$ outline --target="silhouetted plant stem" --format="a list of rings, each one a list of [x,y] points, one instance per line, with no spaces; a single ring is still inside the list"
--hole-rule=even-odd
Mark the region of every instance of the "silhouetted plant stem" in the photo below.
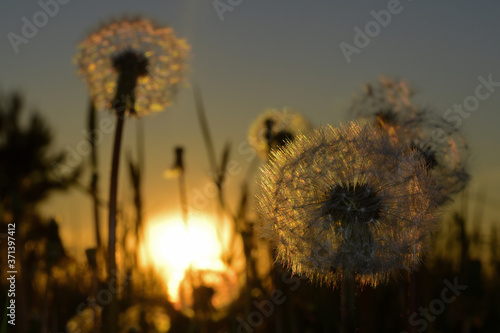
[[[205,110],[201,93],[201,91],[198,85],[194,85],[193,90],[197,114],[199,121],[207,152],[211,171],[210,173],[213,181],[217,187],[218,193],[218,203],[216,210],[217,220],[220,225],[225,222],[223,212],[227,212],[234,220],[235,216],[229,210],[225,204],[223,190],[224,176],[229,154],[229,145],[226,145],[225,149],[224,149],[222,161],[220,170],[217,166],[215,150],[209,128]],[[222,227],[217,228],[217,233],[221,246],[225,246],[223,241],[222,232]]]
[[[183,147],[176,147],[175,151],[176,157],[176,163],[180,170],[179,178],[179,193],[181,206],[182,218],[187,229],[188,225],[188,207],[186,189],[185,171],[183,159]]]
[[[403,328],[408,327],[409,309],[408,301],[409,297],[409,284],[405,283],[399,283],[398,286],[398,293],[399,315],[400,327]]]
[[[49,267],[47,274],[47,278],[44,295],[44,305],[42,317],[42,326],[41,333],[47,333],[49,330],[50,313],[51,305],[51,299],[52,277],[51,270]]]
[[[96,243],[97,250],[100,250],[102,245],[101,241],[100,228],[99,207],[98,190],[98,182],[97,159],[97,153],[96,142],[94,134],[96,127],[95,125],[96,121],[96,110],[93,102],[91,100],[89,111],[88,128],[90,137],[89,141],[91,146],[91,161],[92,175],[90,187],[90,190],[93,202],[93,212]]]
[[[188,209],[186,191],[186,184],[184,172],[180,175],[179,180],[179,190],[181,201],[181,206],[183,222],[184,222],[187,227],[188,225]]]
[[[135,227],[136,239],[136,265],[138,264],[139,256],[139,246],[143,236],[143,201],[141,191],[140,192],[142,178],[140,178],[141,180],[138,185],[136,191],[136,197],[134,201],[134,204],[136,208],[136,223]],[[139,173],[140,175],[140,170]]]
[[[411,272],[410,275],[410,283],[409,294],[410,292],[409,299],[410,315],[414,313],[417,313],[418,309],[418,287],[417,272]],[[410,333],[415,333],[417,332],[416,327],[417,329],[417,326],[409,324],[408,328]]]
[[[113,279],[116,279],[117,274],[116,257],[116,232],[117,210],[118,177],[120,152],[124,120],[124,113],[117,111],[117,119],[113,149],[111,173],[110,179],[109,214],[109,230],[108,253],[108,282],[111,283]],[[117,332],[118,312],[118,296],[116,292],[111,292],[112,298],[109,307],[109,323],[108,332],[113,333]]]
[[[354,304],[355,282],[353,274],[349,272],[345,272],[342,277],[341,292],[341,333],[349,333],[356,332],[355,319]]]
[[[203,102],[200,89],[198,85],[194,85],[193,89],[197,114],[202,132],[208,155],[210,166],[213,173],[215,175],[217,171],[215,151],[212,139],[210,133],[207,120]]]
[[[143,120],[140,118],[136,119],[137,147],[137,172],[138,182],[136,190],[135,188],[136,196],[135,202],[137,211],[136,230],[136,236],[137,248],[140,242],[143,235],[143,230],[142,229],[144,217],[143,210],[144,202],[142,192],[142,184],[144,177],[143,178],[145,167],[145,145],[144,124]]]
[[[95,229],[96,247],[100,249],[102,245],[101,241],[100,230],[99,205],[97,194],[98,175],[97,172],[93,172],[91,182],[91,191],[93,203],[94,226]]]
[[[134,205],[136,213],[135,226],[134,231],[136,251],[135,252],[135,266],[137,266],[139,261],[139,245],[143,235],[142,236],[143,207],[141,190],[142,176],[140,162],[135,163],[132,159],[131,154],[127,154],[127,160],[129,168],[129,173],[134,195]]]
[[[97,249],[93,248],[90,248],[85,251],[87,259],[88,265],[91,270],[91,297],[97,297],[98,288],[99,280],[97,274]],[[94,333],[98,333],[100,330],[100,323],[98,319],[97,309],[92,308],[93,313],[95,317],[93,331]]]
[[[140,171],[143,172],[144,170],[145,164],[144,166],[145,160],[145,148],[144,150],[145,144],[144,123],[145,122],[141,119],[143,118],[140,118],[136,119],[136,136],[137,142],[136,140],[137,148],[136,146],[137,151],[138,165]]]

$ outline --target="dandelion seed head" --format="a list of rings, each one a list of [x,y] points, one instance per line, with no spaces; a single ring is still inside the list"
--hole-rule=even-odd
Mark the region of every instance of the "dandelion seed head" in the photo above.
[[[338,219],[342,225],[346,225],[350,223],[365,223],[376,220],[380,217],[380,211],[382,202],[380,197],[370,184],[359,183],[355,184],[336,184],[328,191],[326,200],[322,208],[324,213],[332,219]]]
[[[308,131],[310,128],[309,122],[300,114],[286,107],[281,110],[277,109],[268,109],[258,116],[254,122],[250,127],[248,134],[248,141],[256,151],[259,157],[263,160],[267,160],[272,149],[281,147],[294,140],[295,135],[299,133]]]
[[[171,168],[165,170],[163,174],[164,178],[170,179],[175,178],[179,178],[184,172],[184,165],[183,158],[184,148],[180,146],[176,146],[174,151],[175,155],[175,159],[174,163]]]
[[[141,116],[153,111],[161,111],[171,104],[179,85],[183,81],[187,69],[186,62],[190,49],[186,42],[176,37],[171,27],[162,28],[155,26],[150,20],[142,19],[115,21],[103,26],[96,32],[88,36],[78,47],[78,52],[74,60],[78,68],[78,72],[86,81],[90,95],[98,110],[109,109],[117,106],[112,104],[118,99],[129,107],[129,112]]]
[[[261,236],[271,240],[276,249],[277,260],[288,266],[296,273],[312,280],[336,285],[344,273],[354,274],[359,282],[374,286],[385,281],[399,270],[412,270],[417,267],[427,238],[436,225],[435,211],[437,206],[438,188],[425,169],[425,161],[419,153],[413,150],[408,151],[407,147],[388,135],[367,124],[350,123],[338,129],[328,126],[311,131],[306,135],[300,134],[284,148],[273,150],[269,163],[261,168],[260,184],[262,192],[258,198],[259,210],[262,221],[258,229]]]
[[[408,108],[412,108],[413,106],[411,100],[413,93],[408,83],[404,80],[399,81],[383,77],[379,77],[378,82],[374,83],[367,83],[364,88],[364,91],[353,99],[350,109],[357,116],[362,118],[367,116],[372,117],[375,115],[380,115],[382,119],[386,116],[391,119],[400,112]]]
[[[411,100],[414,94],[406,81],[399,81],[381,77],[376,84],[368,84],[369,89],[365,89],[363,93],[355,97],[349,110],[356,118],[369,122],[378,129],[387,133],[396,139],[403,142],[419,152],[426,160],[427,169],[441,188],[441,203],[447,202],[453,195],[463,190],[468,184],[470,177],[467,170],[467,165],[469,153],[467,144],[460,130],[430,109],[415,106]]]
[[[237,274],[231,269],[227,269],[223,271],[207,269],[199,269],[188,272],[185,278],[180,285],[179,292],[181,309],[184,314],[190,317],[196,316],[199,319],[208,319],[217,320],[226,315],[234,301],[239,296]]]

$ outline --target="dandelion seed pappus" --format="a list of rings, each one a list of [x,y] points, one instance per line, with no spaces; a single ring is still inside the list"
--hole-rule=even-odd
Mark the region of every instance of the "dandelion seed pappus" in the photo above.
[[[261,170],[260,181],[262,192],[259,196],[259,210],[262,221],[258,228],[260,235],[270,240],[276,249],[277,259],[298,274],[315,281],[336,285],[344,274],[353,274],[361,284],[378,285],[400,270],[413,270],[418,266],[427,235],[435,228],[438,190],[425,168],[425,161],[419,153],[414,150],[404,153],[407,146],[368,124],[363,125],[353,122],[336,129],[329,125],[312,131],[306,135],[299,135],[283,149],[273,151],[273,157]]]

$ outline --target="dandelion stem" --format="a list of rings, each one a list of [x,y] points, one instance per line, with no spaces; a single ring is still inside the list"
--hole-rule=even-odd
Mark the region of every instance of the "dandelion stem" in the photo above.
[[[133,188],[134,198],[134,205],[136,213],[135,228],[135,242],[136,240],[135,262],[136,266],[139,261],[139,252],[138,250],[140,241],[142,241],[142,235],[143,207],[141,191],[142,174],[141,169],[140,162],[134,163],[130,154],[127,154],[128,165],[130,174],[131,184]]]
[[[354,302],[355,282],[353,274],[347,272],[342,275],[341,296],[341,333],[349,333],[356,332],[355,319],[354,306]]]
[[[183,169],[179,177],[179,191],[181,202],[181,206],[183,222],[187,228],[189,223],[188,218],[188,207],[186,191],[186,183],[184,170]]]
[[[99,209],[98,186],[97,151],[95,138],[94,133],[96,126],[96,110],[93,101],[91,102],[89,110],[88,129],[90,134],[91,154],[91,161],[92,175],[90,187],[90,192],[92,196],[93,204],[94,225],[95,231],[96,242],[96,246],[99,250],[101,247],[100,223],[99,214]]]
[[[181,207],[182,218],[186,228],[188,227],[188,204],[186,186],[185,170],[183,157],[184,151],[183,147],[179,146],[174,148],[175,156],[175,163],[173,168],[179,171],[178,181],[179,187],[180,209]]]
[[[117,207],[118,174],[119,168],[119,159],[124,120],[124,112],[117,112],[117,121],[115,133],[110,181],[109,214],[109,224],[108,263],[108,282],[111,283],[117,278],[112,276],[116,274],[116,229]],[[117,332],[118,310],[118,301],[116,293],[112,293],[112,299],[109,308],[109,323],[108,332],[113,333]]]
[[[143,121],[140,117],[136,122],[137,144],[137,177],[138,181],[135,189],[136,193],[136,197],[135,202],[137,212],[136,231],[136,235],[137,247],[139,247],[139,244],[142,239],[143,235],[143,230],[142,226],[144,218],[143,213],[142,207],[144,206],[143,197],[141,189],[144,177],[145,163],[145,144],[144,125]]]
[[[410,292],[409,308],[410,314],[417,313],[418,305],[418,288],[417,273],[415,272],[411,272],[410,275],[410,287],[409,294]],[[409,325],[409,331],[407,331],[411,333],[415,333],[417,332],[416,327],[415,325]]]
[[[138,168],[141,173],[140,177],[141,176],[145,169],[145,154],[144,150],[145,144],[144,121],[142,118],[137,118],[139,119],[136,119],[136,139],[138,164]]]

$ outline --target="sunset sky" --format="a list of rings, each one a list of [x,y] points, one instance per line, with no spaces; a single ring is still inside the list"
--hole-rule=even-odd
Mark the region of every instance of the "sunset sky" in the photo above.
[[[229,179],[228,194],[235,200],[252,156],[245,141],[248,127],[258,114],[268,107],[288,107],[302,113],[315,125],[340,123],[350,120],[347,110],[352,96],[368,81],[375,81],[379,75],[407,79],[416,92],[419,105],[433,107],[440,113],[477,95],[477,87],[489,78],[495,83],[480,89],[481,93],[491,92],[467,118],[462,118],[462,128],[471,148],[469,167],[472,178],[469,195],[472,204],[479,191],[487,193],[485,221],[499,220],[500,206],[500,129],[500,19],[500,1],[400,1],[267,1],[261,0],[150,1],[42,0],[38,1],[3,1],[0,12],[1,49],[0,54],[0,91],[22,91],[27,99],[27,109],[40,111],[54,131],[55,149],[75,148],[85,137],[82,132],[86,125],[88,101],[87,90],[72,61],[77,51],[77,44],[102,24],[116,18],[140,16],[154,20],[159,25],[171,25],[179,38],[185,38],[192,48],[189,76],[174,105],[162,112],[143,118],[146,134],[146,164],[144,189],[146,213],[149,218],[159,215],[180,215],[176,181],[162,178],[163,171],[173,163],[175,145],[184,145],[190,198],[207,215],[214,215],[214,204],[200,205],[200,195],[206,197],[209,166],[194,106],[191,84],[197,82],[202,89],[208,118],[219,158],[225,141],[232,143],[232,158],[239,167],[237,174]],[[63,234],[74,249],[92,246],[91,199],[77,190],[53,195],[43,205],[44,215],[59,217]],[[106,201],[113,134],[106,134],[98,148],[101,177],[101,195]],[[122,158],[129,149],[135,154],[135,119],[126,120]],[[124,163],[120,171],[120,195],[123,205],[131,205],[132,194]],[[356,44],[355,35],[367,27],[373,29],[366,45]],[[30,37],[23,35],[23,25],[46,19]],[[340,44],[358,48],[347,60]],[[392,15],[381,25],[375,21],[381,10]],[[38,14],[44,6],[53,11],[51,15]],[[26,42],[17,45],[12,40],[14,34]],[[87,172],[81,180],[86,185],[90,179]],[[110,113],[102,112],[100,118],[111,117]],[[103,222],[107,215],[102,209]]]

